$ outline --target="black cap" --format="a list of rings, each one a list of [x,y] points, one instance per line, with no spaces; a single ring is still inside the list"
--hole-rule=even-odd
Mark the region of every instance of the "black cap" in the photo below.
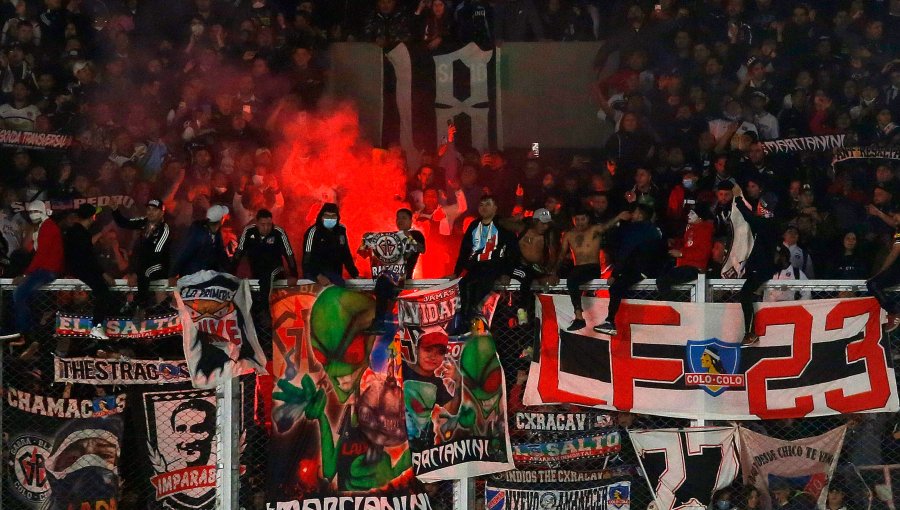
[[[87,219],[92,217],[99,212],[98,208],[94,205],[86,203],[82,203],[77,209],[76,212],[77,216],[81,219]]]
[[[895,190],[893,186],[890,182],[880,182],[882,183],[877,183],[875,187],[876,189],[880,189],[884,191],[893,195],[895,192]]]
[[[155,199],[150,199],[146,204],[147,207],[154,207],[159,209],[165,211],[165,206],[162,200],[154,198]]]
[[[728,180],[723,180],[718,183],[716,187],[717,190],[731,190],[734,188],[734,184],[732,181]]]

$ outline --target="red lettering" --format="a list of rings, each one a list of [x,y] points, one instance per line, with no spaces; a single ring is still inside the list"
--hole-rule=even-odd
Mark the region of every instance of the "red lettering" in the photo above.
[[[843,414],[881,408],[887,405],[891,392],[886,366],[886,354],[881,344],[880,304],[872,297],[858,300],[843,301],[835,306],[826,318],[826,331],[841,329],[848,318],[867,315],[864,336],[861,340],[850,343],[847,347],[847,362],[852,363],[864,359],[870,383],[870,390],[853,395],[846,396],[843,389],[825,391],[826,404],[831,408]]]
[[[539,295],[542,311],[540,366],[540,373],[538,379],[538,392],[541,397],[542,401],[549,403],[562,402],[589,406],[606,405],[607,401],[565,391],[559,388],[559,332],[555,306],[551,295]]]
[[[198,330],[207,333],[223,339],[232,344],[237,345],[241,343],[237,321],[233,319],[219,319],[217,320],[203,320],[198,323]]]
[[[633,357],[631,337],[631,325],[657,325],[680,326],[680,314],[672,307],[668,305],[629,304],[624,302],[617,315],[616,327],[619,334],[612,339],[610,351],[614,392],[613,404],[618,410],[629,411],[634,406],[634,381],[656,381],[673,383],[683,375],[684,367],[682,360],[668,360],[653,358]]]
[[[795,406],[782,409],[769,409],[767,399],[767,383],[769,379],[779,379],[799,377],[811,361],[811,342],[812,316],[803,306],[788,306],[783,307],[764,308],[756,315],[755,326],[756,333],[763,337],[768,326],[783,325],[794,325],[792,358],[772,358],[761,360],[746,372],[749,411],[762,419],[800,418],[810,413],[814,407],[812,395],[803,395],[795,398]]]
[[[342,444],[341,451],[341,455],[354,456],[358,456],[367,454],[368,449],[365,444],[358,442],[352,443],[346,443]]]

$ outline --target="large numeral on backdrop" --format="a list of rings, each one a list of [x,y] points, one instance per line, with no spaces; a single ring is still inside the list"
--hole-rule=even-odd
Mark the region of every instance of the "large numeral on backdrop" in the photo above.
[[[764,335],[767,327],[781,325],[794,325],[792,353],[791,358],[770,358],[760,361],[747,371],[746,380],[750,412],[762,419],[776,419],[801,417],[810,413],[814,408],[812,395],[803,395],[795,397],[795,406],[781,409],[770,409],[767,400],[767,381],[771,379],[799,377],[811,360],[811,344],[812,316],[803,306],[789,306],[785,307],[764,308],[755,316],[756,334]]]
[[[885,406],[890,398],[891,390],[886,367],[886,354],[881,343],[880,306],[874,298],[864,300],[844,301],[835,306],[826,318],[826,331],[841,329],[849,318],[865,315],[866,319],[863,338],[848,345],[846,355],[848,363],[864,360],[870,383],[870,390],[852,395],[845,395],[843,389],[830,390],[825,393],[826,402],[829,407],[841,413],[851,413]]]
[[[703,444],[704,431],[692,432],[677,432],[678,442],[672,441],[664,435],[645,435],[641,439],[643,450],[641,457],[650,484],[656,493],[656,498],[661,510],[673,510],[686,507],[705,507],[704,502],[698,500],[697,497],[709,498],[715,488],[729,483],[737,475],[737,461],[733,447],[724,452],[721,444]],[[697,494],[701,490],[709,490],[707,494]]]

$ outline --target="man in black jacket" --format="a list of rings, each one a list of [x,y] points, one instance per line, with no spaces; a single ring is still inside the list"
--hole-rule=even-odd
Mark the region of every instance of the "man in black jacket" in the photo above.
[[[324,286],[333,284],[341,286],[346,285],[342,273],[344,267],[352,278],[356,278],[360,275],[355,265],[350,250],[345,226],[340,223],[339,209],[336,203],[324,203],[317,216],[316,223],[308,229],[304,235],[304,251],[302,261],[303,277],[313,280]]]
[[[88,204],[83,204],[76,210],[76,222],[64,232],[63,239],[64,253],[66,264],[71,274],[82,281],[93,291],[94,311],[90,336],[102,340],[108,340],[105,330],[112,298],[109,286],[115,284],[114,279],[103,271],[97,256],[94,252],[91,235],[89,229],[94,222],[97,211],[95,206]]]
[[[777,203],[777,197],[773,194],[764,194],[759,200],[754,211],[749,208],[743,198],[740,188],[735,188],[735,203],[736,207],[750,227],[754,240],[752,249],[745,264],[744,278],[745,282],[739,293],[739,298],[744,316],[745,334],[742,341],[742,346],[750,346],[759,342],[759,336],[755,333],[754,322],[755,315],[754,302],[757,294],[763,285],[773,277],[780,269],[776,264],[778,237],[777,227],[773,218]]]
[[[178,276],[184,276],[204,270],[223,271],[229,266],[221,231],[222,224],[229,211],[227,207],[220,205],[213,205],[207,210],[205,220],[196,221],[192,224],[182,245],[181,250],[174,262],[169,273],[169,287],[175,287]]]
[[[150,199],[146,205],[146,213],[144,217],[126,218],[118,209],[118,204],[113,205],[113,218],[116,224],[121,228],[141,231],[133,251],[130,267],[129,281],[136,279],[138,291],[134,302],[139,309],[145,309],[151,305],[151,299],[149,288],[151,281],[166,278],[168,274],[171,241],[170,236],[170,230],[164,219],[165,207],[161,199]]]
[[[516,263],[519,259],[518,243],[514,234],[496,223],[497,204],[493,195],[483,195],[478,204],[479,221],[473,221],[466,230],[463,236],[453,278],[458,276],[462,278],[459,284],[461,299],[461,327],[468,328],[475,317],[480,314],[480,305],[496,284],[503,285],[509,284]]]
[[[231,261],[235,270],[245,254],[250,266],[252,277],[259,280],[260,292],[263,299],[267,299],[271,288],[272,282],[284,272],[285,261],[288,268],[288,285],[295,285],[299,275],[295,257],[286,233],[282,228],[274,225],[272,213],[266,209],[260,209],[256,215],[256,223],[247,226],[243,231],[240,237],[237,249]]]

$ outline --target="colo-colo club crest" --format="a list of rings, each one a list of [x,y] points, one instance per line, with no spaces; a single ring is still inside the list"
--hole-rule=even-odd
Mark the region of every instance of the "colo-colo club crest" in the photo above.
[[[745,386],[745,375],[736,373],[740,370],[740,345],[736,343],[727,343],[717,338],[712,338],[705,340],[692,340],[687,342],[687,364],[689,372],[685,373],[685,385],[690,386],[700,386],[710,395],[717,396],[725,392],[728,388]]]
[[[47,477],[47,468],[46,463],[50,455],[51,444],[45,439],[30,435],[24,435],[12,440],[9,448],[11,468],[9,472],[12,479],[12,484],[17,497],[26,502],[43,502],[49,495],[50,486]]]

